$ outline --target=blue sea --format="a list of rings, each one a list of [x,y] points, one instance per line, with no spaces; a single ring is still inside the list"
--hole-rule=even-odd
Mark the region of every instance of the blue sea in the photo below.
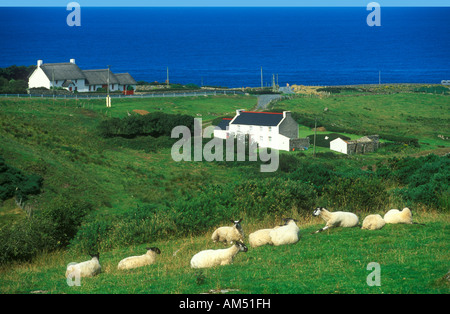
[[[0,67],[15,65],[33,65],[41,58],[45,63],[68,62],[72,57],[82,69],[106,68],[109,64],[114,73],[128,72],[137,80],[165,82],[168,66],[170,81],[175,83],[234,87],[257,86],[261,85],[261,66],[263,70],[264,84],[271,84],[273,74],[277,75],[280,85],[291,84],[319,85],[374,84],[379,82],[379,72],[383,83],[439,83],[444,79],[450,79],[450,8],[381,8],[381,27],[369,27],[365,21],[369,13],[365,7],[329,8],[81,8],[81,27],[69,27],[66,22],[69,12],[64,8],[11,8],[1,7],[0,12]]]

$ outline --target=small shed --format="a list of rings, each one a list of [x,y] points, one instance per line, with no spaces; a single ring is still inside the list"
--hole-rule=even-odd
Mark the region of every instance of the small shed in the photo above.
[[[341,153],[346,154],[348,153],[348,142],[339,137],[331,141],[330,142],[330,149]]]

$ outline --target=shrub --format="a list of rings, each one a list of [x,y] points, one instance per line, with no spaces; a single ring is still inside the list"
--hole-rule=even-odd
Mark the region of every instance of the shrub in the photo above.
[[[376,211],[385,210],[388,200],[388,194],[383,181],[373,176],[365,175],[367,176],[357,176],[345,177],[339,176],[332,179],[330,183],[326,186],[324,195],[327,200],[329,205],[335,208],[344,209],[351,211]]]

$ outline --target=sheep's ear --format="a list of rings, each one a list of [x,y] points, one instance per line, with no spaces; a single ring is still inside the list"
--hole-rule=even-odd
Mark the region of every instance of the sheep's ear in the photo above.
[[[238,223],[239,223],[244,219],[240,218],[242,219],[239,219]]]

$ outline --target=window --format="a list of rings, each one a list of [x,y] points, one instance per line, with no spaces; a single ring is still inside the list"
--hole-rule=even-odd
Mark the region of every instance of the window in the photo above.
[[[269,133],[270,132],[272,131],[272,127],[270,125],[268,128]]]
[[[272,141],[272,137],[270,136],[268,138],[270,143]]]

